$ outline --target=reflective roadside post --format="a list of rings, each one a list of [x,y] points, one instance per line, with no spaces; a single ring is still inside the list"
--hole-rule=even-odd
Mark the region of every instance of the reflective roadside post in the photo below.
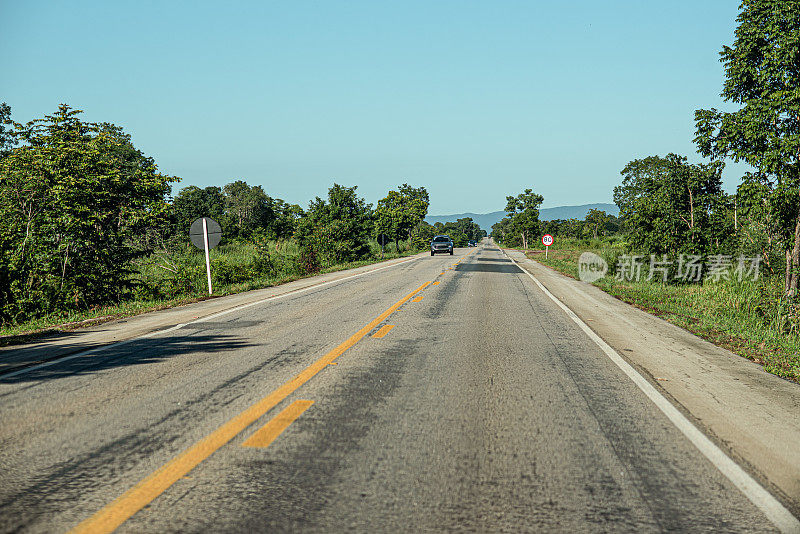
[[[553,245],[554,240],[553,236],[549,234],[545,234],[542,238],[542,242],[545,247],[546,253],[546,260],[548,254],[549,246]]]
[[[211,218],[202,217],[195,220],[190,227],[190,238],[193,244],[198,248],[204,250],[205,256],[206,268],[209,296],[213,291],[212,286],[210,264],[210,249],[218,245],[221,239],[222,234],[220,225]]]

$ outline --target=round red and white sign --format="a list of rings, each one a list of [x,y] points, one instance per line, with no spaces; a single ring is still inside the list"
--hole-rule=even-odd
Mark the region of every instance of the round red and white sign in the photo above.
[[[551,246],[553,244],[554,240],[553,236],[549,234],[545,234],[542,238],[542,243],[547,247]]]

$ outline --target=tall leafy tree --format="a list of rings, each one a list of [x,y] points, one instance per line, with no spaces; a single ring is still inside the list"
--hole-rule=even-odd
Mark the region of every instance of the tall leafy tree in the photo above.
[[[540,232],[539,209],[544,199],[542,195],[534,193],[532,189],[525,189],[524,192],[516,196],[507,196],[507,204],[505,210],[510,220],[507,230],[515,239],[518,235],[521,239],[521,244],[525,249],[529,248],[529,241]]]
[[[766,214],[780,230],[779,236],[785,250],[786,271],[785,292],[787,296],[797,296],[800,261],[800,0],[744,0],[741,5],[733,46],[724,46],[720,54],[726,76],[721,95],[727,101],[741,106],[736,112],[722,112],[715,109],[696,110],[696,141],[700,154],[714,158],[729,158],[751,164],[768,185],[769,191],[765,199],[770,208]]]
[[[12,149],[16,146],[17,139],[11,118],[11,107],[6,103],[0,103],[0,160],[4,158],[10,154]]]
[[[310,203],[305,216],[297,221],[295,235],[301,247],[311,251],[329,265],[360,259],[370,255],[369,238],[373,228],[372,207],[356,194],[357,186],[348,187],[335,184],[329,189],[327,201],[318,197]]]
[[[160,174],[152,160],[133,148],[129,138],[118,129],[81,121],[79,111],[62,104],[56,113],[24,125],[14,124],[22,144],[0,161],[0,232],[4,242],[2,259],[6,293],[0,311],[3,320],[12,322],[60,310],[81,308],[118,299],[129,285],[131,259],[146,252],[131,247],[132,232],[161,220],[167,210],[166,197],[173,178]]]
[[[412,244],[418,248],[423,248],[427,247],[427,240],[424,236],[423,228],[424,220],[427,214],[430,203],[429,195],[426,188],[422,186],[416,188],[405,183],[399,187],[399,192],[406,197],[411,199],[410,214],[413,223],[408,230],[408,237]]]
[[[607,225],[612,221],[612,216],[609,215],[604,211],[596,209],[590,209],[585,218],[585,226],[595,239],[599,236],[605,235]]]
[[[620,210],[620,217],[624,219],[633,247],[653,253],[676,253],[681,252],[706,253],[725,233],[725,228],[720,227],[719,221],[723,220],[726,207],[726,198],[721,188],[721,175],[724,164],[718,161],[707,164],[689,164],[686,157],[670,153],[665,157],[653,156],[629,162],[621,172],[623,179],[622,184],[614,188],[614,199]]]
[[[246,238],[256,233],[268,235],[272,233],[272,226],[276,217],[273,199],[266,194],[261,186],[249,186],[245,181],[237,180],[224,186],[223,192],[225,201],[224,229],[233,236]]]
[[[188,186],[180,190],[173,200],[172,207],[175,234],[179,236],[184,240],[188,240],[190,226],[195,219],[202,217],[209,217],[222,223],[225,209],[225,198],[220,187],[213,186],[202,188],[195,186]]]
[[[423,222],[429,205],[428,194],[424,187],[414,188],[404,183],[398,191],[390,190],[386,197],[379,201],[375,211],[375,231],[378,235],[382,234],[387,236],[395,242],[395,248],[399,251],[398,244],[399,239],[412,239],[414,230]]]
[[[401,195],[396,191],[389,191],[386,197],[378,201],[374,214],[374,230],[376,237],[384,236],[390,240],[394,241],[396,251],[399,251],[398,241],[402,235],[400,228],[402,216],[401,203]]]
[[[272,209],[275,214],[275,218],[271,226],[271,233],[274,238],[279,239],[286,239],[292,237],[295,231],[298,220],[304,216],[304,212],[300,206],[295,204],[290,204],[280,199],[273,199]]]

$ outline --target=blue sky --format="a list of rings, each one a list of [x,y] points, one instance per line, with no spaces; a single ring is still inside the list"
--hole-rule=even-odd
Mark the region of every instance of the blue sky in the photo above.
[[[695,108],[729,108],[719,97],[724,76],[718,50],[732,42],[738,3],[732,0],[612,1],[537,1],[143,2],[16,2],[0,0],[0,100],[11,104],[14,120],[25,121],[54,112],[60,102],[85,111],[85,120],[114,122],[132,135],[135,146],[155,159],[162,172],[182,177],[181,185],[221,185],[238,178],[264,187],[268,194],[305,206],[314,196],[324,196],[332,182],[355,186],[372,204],[402,182],[426,186],[431,194],[430,214],[497,211],[505,207],[505,197],[529,187],[545,196],[545,207],[612,201],[612,190],[628,160],[675,151],[701,162],[692,141]],[[725,189],[733,190],[745,168],[730,163],[725,175]]]

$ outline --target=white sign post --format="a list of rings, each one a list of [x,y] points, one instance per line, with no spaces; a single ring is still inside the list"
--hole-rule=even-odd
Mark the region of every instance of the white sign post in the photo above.
[[[542,238],[542,242],[545,247],[546,247],[546,260],[548,254],[549,246],[553,245],[554,240],[553,236],[549,234],[545,234]]]
[[[209,243],[208,238],[208,227],[206,218],[202,218],[202,223],[203,227],[204,247],[207,275],[208,289],[209,295],[213,295],[210,265]]]
[[[194,221],[190,229],[190,238],[193,244],[198,248],[204,250],[205,256],[208,287],[209,296],[213,292],[211,279],[210,258],[210,249],[218,245],[221,239],[221,228],[219,224],[211,218],[203,217]]]

